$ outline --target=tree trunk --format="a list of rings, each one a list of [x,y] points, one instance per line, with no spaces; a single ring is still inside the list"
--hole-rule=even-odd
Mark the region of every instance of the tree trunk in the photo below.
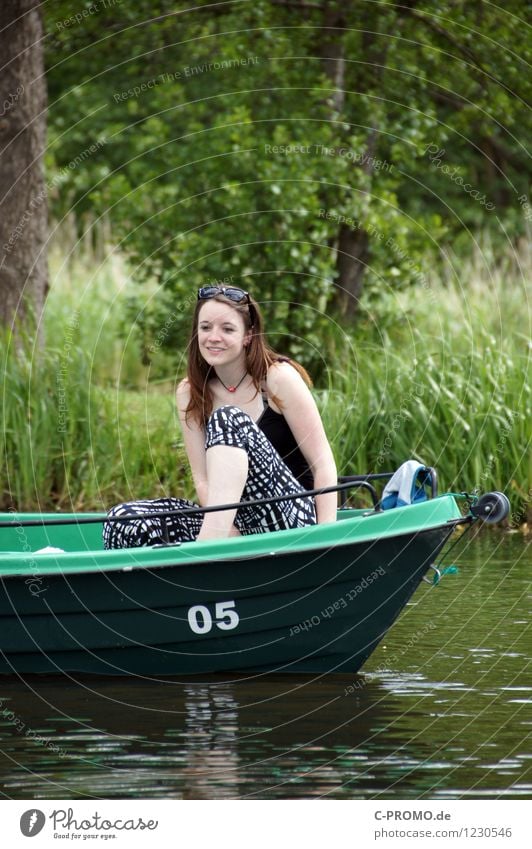
[[[345,37],[349,22],[348,18],[353,9],[352,0],[323,0],[320,4],[312,3],[312,8],[321,8],[321,23],[317,53],[321,58],[323,70],[331,84],[333,91],[328,96],[326,102],[332,123],[341,120],[345,107],[345,75],[346,71],[345,50]],[[336,292],[334,302],[343,317],[350,318],[357,310],[362,284],[366,261],[369,256],[369,236],[365,231],[351,228],[344,223],[339,226],[338,233],[331,246],[337,249],[337,275],[335,281]],[[372,130],[369,136],[362,171],[365,181],[369,184],[372,167],[368,163],[367,157],[372,155],[376,142],[376,133]],[[296,0],[273,0],[280,5],[298,8]],[[301,0],[299,7],[303,10],[306,4]]]
[[[328,104],[331,109],[331,120],[337,120],[343,110],[345,99],[345,29],[347,25],[345,14],[345,7],[339,7],[335,0],[326,0],[323,4],[322,27],[320,34],[319,54],[322,58],[324,71],[335,90],[328,99]]]
[[[0,7],[0,324],[17,327],[32,314],[39,322],[47,290],[46,240],[47,236],[47,195],[43,172],[43,157],[46,141],[46,114],[47,100],[43,53],[43,27],[39,0],[1,0]]]
[[[337,277],[335,281],[336,293],[335,301],[341,316],[347,319],[353,318],[358,310],[367,263],[370,258],[370,242],[368,232],[360,226],[354,229],[343,223],[340,227],[337,248]],[[362,165],[360,169],[361,177],[368,188],[361,190],[364,197],[360,215],[360,221],[364,219],[369,201],[369,188],[373,171],[373,161],[377,143],[378,132],[374,126],[370,131],[365,148]]]
[[[361,227],[354,229],[342,222],[338,233],[335,288],[336,286],[335,303],[341,316],[348,320],[354,317],[358,309],[366,267],[370,256],[370,241],[368,233]],[[381,77],[387,51],[387,41],[380,47],[378,43],[377,11],[362,38],[362,55],[366,61],[373,60],[372,78],[373,86]],[[364,187],[361,191],[364,199],[357,217],[363,221],[369,200],[374,168],[373,164],[378,140],[378,127],[374,124],[368,135],[359,173],[361,182]],[[362,74],[357,85],[362,92],[365,88],[365,81]]]
[[[356,313],[362,288],[366,262],[369,257],[369,236],[363,229],[353,229],[343,222],[339,228],[335,243],[337,251],[335,288],[336,286],[335,303],[342,317],[349,319]],[[324,71],[334,87],[334,91],[328,102],[331,109],[331,121],[338,121],[345,109],[345,32],[348,25],[347,16],[352,9],[350,2],[340,4],[332,0],[323,4],[322,29],[320,33],[320,54],[322,58]],[[361,172],[366,185],[370,185],[372,168],[370,164],[376,144],[376,132],[373,128],[369,135]],[[369,32],[369,38],[375,38],[374,34]],[[368,34],[364,34],[364,41],[368,38]]]
[[[319,53],[322,58],[323,68],[334,89],[327,101],[330,112],[330,117],[333,122],[340,119],[345,106],[345,46],[346,12],[350,11],[350,4],[342,8],[334,1],[323,3],[322,29],[320,31]],[[343,222],[339,228],[334,244],[337,251],[337,269],[335,302],[342,316],[349,317],[355,312],[361,290],[364,266],[359,260],[360,255],[367,256],[368,241],[367,235],[361,231],[352,229]]]
[[[366,265],[369,255],[369,237],[365,229],[353,229],[344,223],[340,227],[338,239],[337,256],[336,303],[340,313],[346,319],[352,318],[357,313]]]

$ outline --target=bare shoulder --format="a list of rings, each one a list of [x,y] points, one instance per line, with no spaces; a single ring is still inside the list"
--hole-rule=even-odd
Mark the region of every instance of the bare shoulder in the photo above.
[[[180,420],[184,423],[186,411],[190,402],[191,395],[190,384],[187,378],[183,378],[178,385],[176,391],[176,400],[177,410]]]
[[[293,367],[289,361],[274,362],[268,369],[266,381],[269,391],[275,395],[282,394],[283,390],[290,391],[302,387],[307,388],[306,384],[297,370]]]
[[[269,386],[273,387],[281,387],[287,385],[293,386],[294,384],[301,383],[306,386],[305,382],[297,370],[288,360],[280,360],[282,362],[272,363],[268,370],[266,377]]]
[[[176,390],[176,397],[179,402],[188,402],[190,399],[190,384],[188,378],[184,377],[179,383]]]

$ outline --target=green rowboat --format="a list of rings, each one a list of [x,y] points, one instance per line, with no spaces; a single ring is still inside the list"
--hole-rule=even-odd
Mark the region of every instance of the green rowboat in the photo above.
[[[0,514],[0,674],[69,672],[162,677],[188,674],[263,672],[309,673],[356,672],[363,665],[411,597],[458,523],[465,522],[454,496],[447,494],[416,504],[385,511],[340,509],[338,523],[221,540],[106,551],[101,546],[101,514]],[[64,551],[38,552],[51,545]]]

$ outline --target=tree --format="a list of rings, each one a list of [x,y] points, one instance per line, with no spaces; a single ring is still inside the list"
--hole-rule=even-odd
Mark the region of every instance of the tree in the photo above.
[[[43,30],[39,0],[2,0],[0,8],[0,322],[5,325],[18,324],[32,313],[39,318],[47,290],[47,269],[45,248],[47,236],[47,194],[43,173],[43,157],[46,140],[46,113],[47,101],[43,51]]]
[[[57,2],[51,10],[49,50],[53,163],[60,170],[93,139],[106,140],[81,168],[67,175],[55,208],[60,215],[73,205],[80,219],[89,208],[108,213],[139,281],[149,280],[160,287],[151,307],[137,317],[149,349],[155,335],[169,347],[180,345],[185,327],[178,306],[188,303],[193,289],[204,281],[229,278],[257,292],[291,352],[308,356],[308,337],[318,338],[332,311],[348,327],[358,306],[375,304],[383,290],[422,283],[426,251],[438,252],[441,241],[505,219],[515,235],[524,224],[515,203],[526,189],[526,153],[519,137],[524,137],[527,33],[521,23],[523,0],[509,0],[504,12],[490,4],[408,0],[404,4],[356,3],[351,0],[262,0],[221,4],[139,0],[134,6],[106,4],[75,25],[64,26],[68,3]],[[488,202],[501,204],[490,220]]]

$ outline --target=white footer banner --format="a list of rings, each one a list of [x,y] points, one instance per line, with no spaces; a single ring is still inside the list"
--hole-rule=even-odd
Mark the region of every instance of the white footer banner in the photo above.
[[[9,848],[22,846],[43,847],[78,844],[115,847],[121,849],[132,847],[191,846],[236,849],[283,849],[296,841],[300,849],[328,849],[334,840],[342,849],[365,849],[369,847],[414,847],[418,848],[457,847],[501,849],[530,849],[532,845],[532,800],[495,800],[491,799],[442,802],[328,800],[244,801],[242,805],[234,801],[172,800],[25,800],[1,802],[2,845]]]

